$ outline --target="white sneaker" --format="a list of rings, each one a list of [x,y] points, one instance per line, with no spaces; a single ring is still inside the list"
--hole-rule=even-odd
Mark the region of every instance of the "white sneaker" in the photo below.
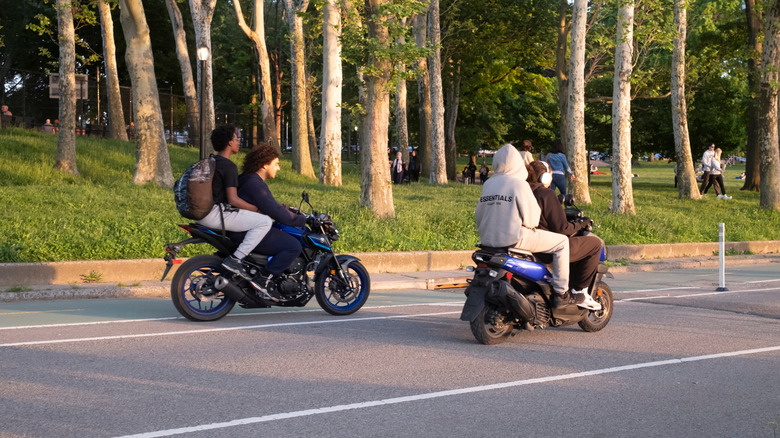
[[[717,198],[720,199],[724,198],[724,195],[717,195]]]
[[[729,200],[733,198],[731,196],[723,195],[723,199]]]
[[[578,307],[583,308],[594,311],[601,310],[602,308],[601,304],[597,302],[591,297],[587,291],[587,289],[579,290],[572,290],[571,294],[583,294],[585,298],[583,302],[578,304]]]

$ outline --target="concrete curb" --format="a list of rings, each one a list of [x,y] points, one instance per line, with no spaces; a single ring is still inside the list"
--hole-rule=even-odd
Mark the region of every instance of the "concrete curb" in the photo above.
[[[0,263],[0,287],[84,284],[86,277],[99,277],[99,281],[109,283],[131,283],[160,280],[165,267],[163,259],[141,259],[139,260],[106,260],[34,263]],[[457,270],[472,264],[471,255],[473,251],[462,251],[371,252],[352,254],[361,260],[371,274]],[[631,261],[652,261],[658,259],[689,257],[711,257],[718,251],[718,242],[639,245],[613,245],[607,247],[608,259],[612,261],[626,260]],[[780,241],[756,241],[752,242],[726,242],[726,252],[761,254],[780,253]],[[179,265],[175,265],[167,277],[171,278]]]
[[[19,292],[0,292],[0,302],[12,302],[36,300],[59,299],[131,298],[170,298],[170,281],[147,281],[130,286],[111,284],[71,285],[54,285],[34,286]],[[372,290],[428,289],[429,290],[462,287],[471,276],[461,269],[460,271],[429,271],[387,274],[383,273],[372,274]],[[641,262],[622,266],[612,266],[609,272],[618,273],[645,271],[658,271],[678,269],[687,269],[718,266],[718,257],[704,257],[671,259]],[[780,263],[780,254],[765,254],[767,255],[732,256],[726,257],[726,267],[753,264]]]

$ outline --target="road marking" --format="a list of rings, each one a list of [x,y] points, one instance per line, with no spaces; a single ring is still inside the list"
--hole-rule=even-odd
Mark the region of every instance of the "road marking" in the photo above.
[[[625,294],[638,293],[653,292],[657,292],[669,290],[695,289],[698,287],[669,287],[671,288],[649,289],[638,290],[614,291],[617,292],[623,293]]]
[[[780,279],[769,279],[767,280],[759,280],[744,282],[747,283],[760,283],[771,282],[775,282],[780,281]]]
[[[338,323],[395,319],[458,314],[461,312],[442,312],[422,314],[400,315],[343,319],[336,319],[312,321],[264,324],[245,326],[190,330],[140,334],[82,338],[77,338],[54,340],[34,341],[0,344],[0,347],[11,347],[81,342],[111,340],[154,337],[221,332],[266,328],[286,327],[293,326],[330,324]]]
[[[673,359],[633,364],[560,375],[514,381],[419,394],[415,395],[338,405],[239,419],[223,422],[149,432],[123,436],[117,438],[152,438],[207,431],[287,419],[305,417],[322,414],[398,404],[480,392],[504,389],[536,384],[552,382],[654,367],[676,365],[699,361],[780,351],[780,346],[761,348]]]
[[[127,319],[104,321],[100,321],[69,323],[49,324],[20,326],[0,327],[0,331],[5,330],[12,330],[42,328],[67,327],[96,325],[120,323],[160,321],[173,320],[185,320],[180,316],[178,317],[144,318],[140,319]],[[225,317],[237,317],[267,315],[274,315],[294,313],[299,313],[322,312],[320,308],[314,309],[304,309],[279,311],[232,313]],[[463,306],[463,301],[455,301],[451,302],[438,302],[407,304],[367,306],[362,309],[376,309],[402,307],[421,306],[451,306],[455,305],[459,306]],[[55,310],[46,312],[59,312]],[[85,310],[83,309],[73,309],[76,310]]]
[[[629,298],[617,300],[613,300],[616,302],[625,302],[656,299],[669,298],[685,298],[705,296],[714,295],[731,294],[751,292],[755,292],[778,291],[780,288],[765,288],[763,289],[756,289],[725,291],[705,292],[692,294],[680,295],[666,295],[645,297]]]
[[[26,311],[16,312],[0,313],[0,316],[13,315],[33,314],[46,313],[52,313],[69,312],[82,311],[86,309],[62,309],[60,310],[56,310],[34,311]]]

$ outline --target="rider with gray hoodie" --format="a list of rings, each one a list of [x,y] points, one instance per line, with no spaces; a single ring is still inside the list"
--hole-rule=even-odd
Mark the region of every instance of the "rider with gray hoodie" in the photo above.
[[[512,247],[532,252],[553,254],[552,285],[555,293],[553,303],[554,308],[569,304],[582,305],[586,298],[580,294],[572,294],[568,291],[569,275],[569,239],[564,235],[538,229],[541,210],[526,179],[528,174],[522,156],[511,144],[506,144],[494,155],[493,162],[494,175],[483,186],[481,196],[476,209],[476,222],[482,245],[497,248]]]

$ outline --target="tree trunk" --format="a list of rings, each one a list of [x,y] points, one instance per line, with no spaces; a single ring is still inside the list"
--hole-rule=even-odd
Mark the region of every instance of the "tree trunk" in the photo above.
[[[417,77],[419,108],[419,122],[420,124],[418,154],[421,167],[421,175],[424,177],[430,173],[431,145],[431,112],[430,89],[430,78],[428,74],[428,65],[427,58],[421,58],[418,62],[418,70],[422,73]],[[413,22],[413,28],[415,39],[415,44],[419,47],[425,47],[427,43],[427,13],[422,13],[414,17]]]
[[[388,163],[387,146],[389,115],[389,95],[387,87],[392,66],[387,58],[378,58],[374,52],[369,54],[368,65],[374,73],[367,76],[366,89],[366,116],[361,135],[366,137],[365,149],[361,151],[362,166],[361,191],[361,205],[371,208],[375,218],[395,217],[392,190],[390,183],[390,171]],[[385,18],[378,11],[389,0],[365,0],[368,37],[376,39],[378,47],[387,47],[391,44]]]
[[[634,9],[634,3],[630,0],[622,2],[618,12],[617,31],[617,42],[615,54],[615,62],[612,113],[612,136],[613,142],[612,213],[635,215],[632,184],[631,149],[631,85],[630,81],[632,73]]]
[[[303,18],[297,15],[298,12],[303,12],[307,9],[309,0],[285,0],[286,16],[290,30],[292,106],[291,122],[292,128],[292,169],[308,178],[315,178],[309,147],[307,120],[307,111],[306,98],[307,100],[303,24]]]
[[[274,103],[273,107],[276,126],[275,129],[275,134],[280,143],[280,148],[282,144],[282,136],[281,132],[282,120],[282,108],[287,103],[282,101],[281,84],[283,76],[283,69],[281,63],[282,56],[281,49],[281,32],[277,32],[276,39],[275,52],[270,56],[272,64],[272,70],[274,77],[273,88],[274,86]],[[276,16],[275,23],[279,23],[278,15],[279,11],[279,1],[275,1],[275,10]]]
[[[397,86],[396,91],[395,107],[396,111],[396,135],[399,149],[402,153],[403,160],[408,166],[410,156],[408,134],[407,111],[407,84],[405,80],[400,79]],[[405,43],[405,37],[396,38],[397,43],[402,47]],[[403,74],[406,69],[405,64],[399,64],[396,68]],[[403,18],[401,22],[402,27],[406,27],[407,22],[407,18]]]
[[[137,156],[135,174],[133,180],[134,184],[144,184],[154,182],[163,187],[172,187],[174,181],[165,137],[164,126],[156,81],[149,29],[146,21],[142,0],[120,0],[121,13],[120,18],[127,46],[125,57],[133,89],[134,115],[136,130],[135,136]]]
[[[195,34],[196,44],[196,48],[207,47],[210,54],[203,67],[201,61],[197,61],[197,69],[198,83],[203,82],[204,95],[198,97],[203,100],[203,104],[204,114],[200,115],[204,120],[204,130],[203,134],[205,142],[207,154],[215,152],[211,144],[210,135],[215,126],[215,113],[213,97],[213,82],[212,67],[213,53],[211,46],[211,25],[216,4],[216,0],[189,0]]]
[[[108,103],[108,122],[110,133],[110,137],[114,139],[127,140],[127,133],[125,127],[125,122],[121,99],[116,59],[116,50],[114,34],[114,25],[111,13],[111,9],[105,0],[98,0],[97,2],[100,19],[103,44],[103,51],[106,79],[106,84]]]
[[[165,0],[173,31],[176,49],[176,53],[180,68],[182,77],[182,83],[185,100],[189,137],[196,145],[200,145],[200,133],[199,112],[196,87],[194,81],[190,59],[188,51],[183,19],[179,8],[175,0]]]
[[[765,34],[761,67],[761,75],[759,99],[760,167],[760,206],[767,209],[780,210],[780,152],[778,138],[778,90],[777,85],[780,80],[780,19],[780,0],[773,0],[767,11],[765,26]]]
[[[685,52],[687,33],[687,9],[681,0],[675,0],[674,7],[674,21],[676,29],[676,37],[673,42],[674,47],[672,60],[671,91],[672,117],[677,164],[678,190],[679,198],[699,199],[700,197],[693,164],[687,121],[687,106],[685,92],[686,71],[685,66]]]
[[[54,168],[63,171],[79,176],[76,161],[75,133],[76,125],[76,111],[75,56],[75,33],[70,0],[57,0],[58,37],[59,41],[59,112],[60,126]]]
[[[748,86],[750,97],[746,110],[747,126],[746,166],[744,183],[741,189],[752,191],[759,190],[760,184],[760,151],[758,127],[758,104],[757,100],[760,76],[760,60],[754,55],[749,55],[747,66]],[[749,42],[749,53],[762,54],[762,44],[759,40],[759,36],[762,32],[761,13],[756,7],[756,0],[745,0],[745,9]]]
[[[445,152],[444,119],[444,109],[441,67],[439,0],[431,0],[428,13],[428,33],[431,45],[435,48],[429,59],[430,93],[431,99],[431,151],[429,181],[433,184],[447,184]]]
[[[564,147],[564,150],[568,150],[567,144],[568,138],[568,125],[567,121],[568,103],[568,82],[567,47],[568,33],[567,14],[569,7],[567,0],[559,0],[559,16],[558,35],[556,49],[556,77],[557,77],[560,119],[560,137]]]
[[[457,179],[457,147],[455,135],[455,130],[457,121],[459,101],[460,85],[461,78],[460,71],[460,61],[456,61],[452,66],[453,72],[449,77],[447,89],[447,95],[445,113],[446,162],[447,175],[449,180],[454,181]]]
[[[258,63],[260,74],[259,92],[262,99],[260,109],[262,120],[264,140],[278,152],[282,152],[277,134],[271,84],[270,62],[265,39],[264,8],[263,0],[254,0],[253,28],[249,27],[245,21],[241,7],[240,0],[234,0],[233,3],[239,26],[250,39],[253,44],[258,57]]]
[[[587,10],[587,0],[574,0],[573,5],[569,77],[569,89],[567,115],[568,131],[567,150],[571,167],[575,177],[571,182],[571,191],[577,203],[586,204],[591,203],[588,187],[588,175],[589,169],[587,164],[584,121],[584,83],[585,49]]]
[[[342,95],[341,91],[343,78],[342,71],[340,34],[341,22],[341,14],[339,4],[334,0],[326,0],[323,9],[323,74],[321,139],[320,170],[319,181],[325,185],[342,186],[341,153],[342,140],[341,135],[341,109]]]
[[[310,161],[319,162],[320,158],[319,154],[316,129],[314,124],[313,107],[312,103],[314,90],[314,77],[313,79],[307,70],[306,75],[307,77],[306,84],[307,82],[306,95],[307,129],[308,137],[307,143],[309,146]]]

